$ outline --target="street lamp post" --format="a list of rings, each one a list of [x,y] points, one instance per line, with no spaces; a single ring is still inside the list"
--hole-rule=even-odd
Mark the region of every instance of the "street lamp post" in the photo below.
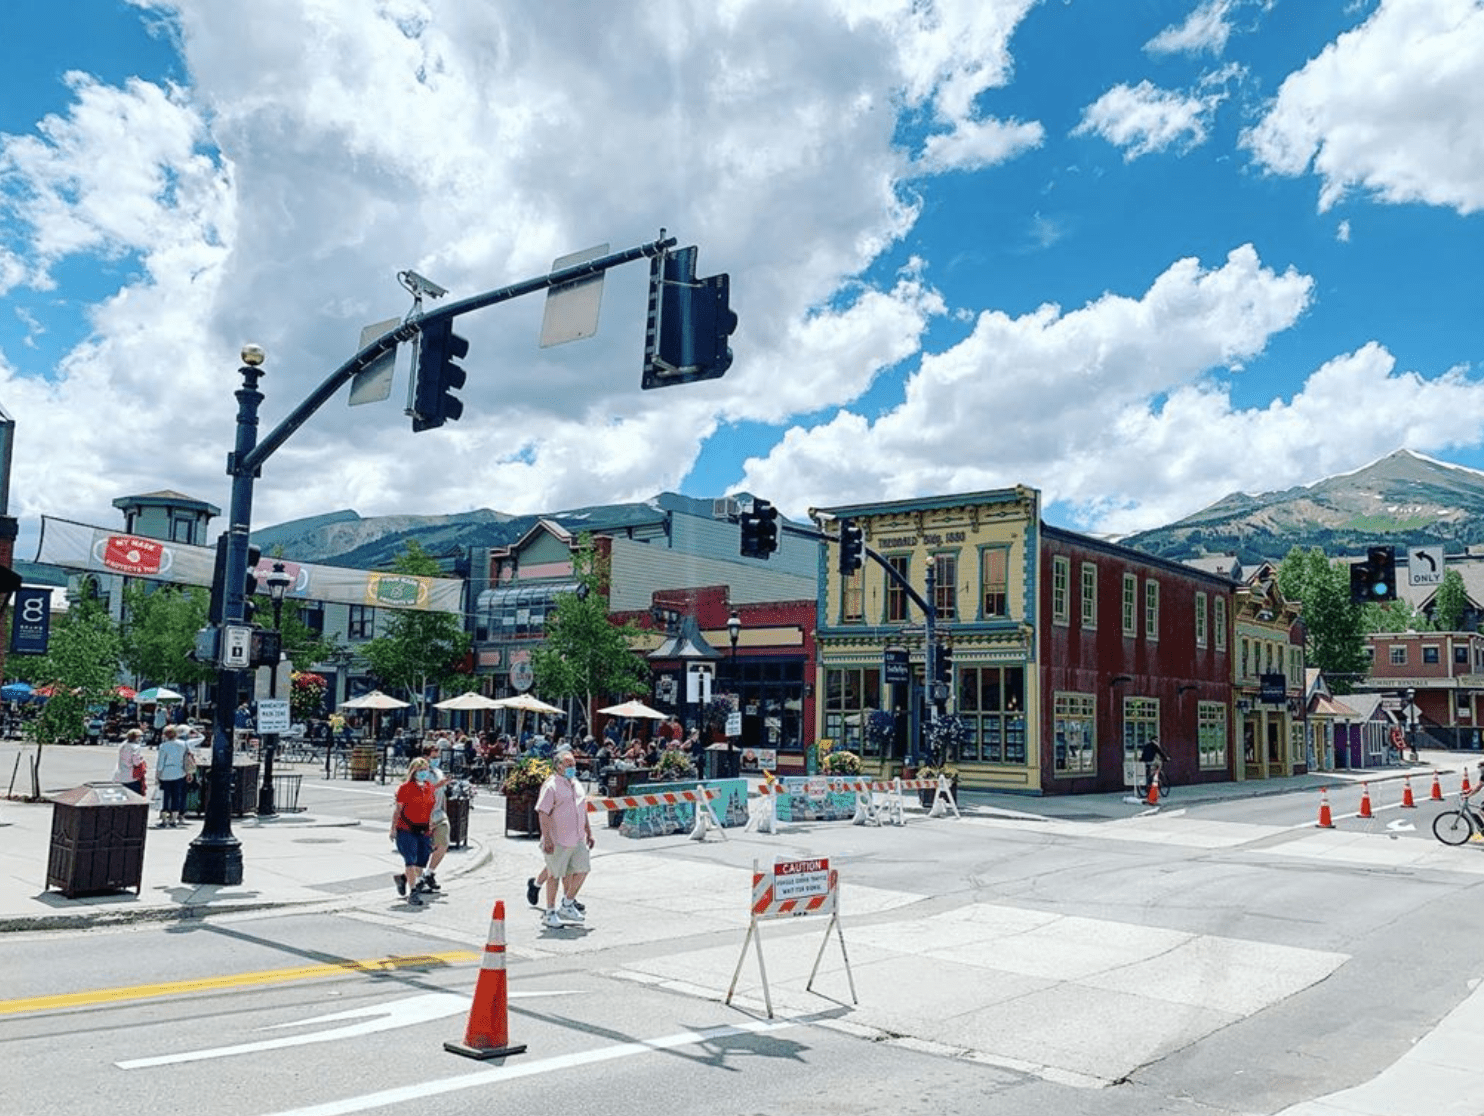
[[[263,771],[258,800],[257,813],[259,817],[276,815],[275,790],[273,780],[273,766],[278,738],[276,733],[263,733]],[[284,599],[291,579],[285,571],[283,562],[275,562],[272,571],[265,580],[273,611],[274,631],[281,634],[281,621]],[[276,700],[277,682],[282,655],[280,642],[279,661],[271,665],[269,697]]]
[[[1416,734],[1416,720],[1414,700],[1415,694],[1415,688],[1408,688],[1405,693],[1406,700],[1407,740],[1414,761],[1417,757]]]
[[[737,697],[739,719],[742,711],[742,699],[739,674],[737,668],[737,650],[742,624],[739,613],[734,609],[730,614],[726,625],[730,643],[730,665],[731,685]],[[727,740],[727,778],[736,778],[739,773],[739,765],[736,761],[736,755],[733,737],[728,733]]]
[[[243,882],[242,846],[231,830],[234,713],[237,707],[241,666],[228,664],[224,655],[218,670],[215,690],[212,746],[203,829],[189,846],[181,877],[182,883],[236,886]],[[258,447],[258,410],[265,396],[257,388],[266,354],[258,345],[245,345],[241,352],[241,387],[234,393],[238,403],[234,452],[229,456],[228,471],[232,478],[230,507],[222,575],[213,585],[215,613],[220,616],[223,632],[242,626],[245,615],[245,586],[255,473],[250,458]]]

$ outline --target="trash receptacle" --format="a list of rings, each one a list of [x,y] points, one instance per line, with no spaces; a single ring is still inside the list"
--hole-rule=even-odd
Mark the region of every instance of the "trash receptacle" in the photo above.
[[[450,847],[463,847],[467,845],[468,837],[468,828],[471,805],[471,797],[449,794],[445,800],[446,812],[450,830],[449,839]]]
[[[260,765],[258,760],[234,756],[229,797],[231,816],[242,817],[256,812]],[[211,796],[211,765],[203,764],[197,769],[195,781],[187,786],[187,814],[204,815]]]
[[[142,865],[149,810],[148,800],[119,783],[89,783],[52,796],[54,808],[47,874],[47,888],[57,888],[69,899],[78,895],[133,888],[138,896],[142,887]]]
[[[302,775],[298,773],[279,773],[275,772],[273,776],[274,807],[277,812],[302,812],[304,808],[300,806],[298,802],[302,779]]]

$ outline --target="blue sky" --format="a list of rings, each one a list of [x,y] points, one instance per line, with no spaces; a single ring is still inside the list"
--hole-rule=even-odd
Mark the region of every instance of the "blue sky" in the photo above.
[[[1234,491],[1271,491],[1353,469],[1403,446],[1484,468],[1478,256],[1484,175],[1484,11],[1476,0],[859,0],[638,5],[631,15],[585,0],[508,7],[460,0],[265,0],[242,12],[161,0],[24,0],[7,8],[0,75],[0,402],[19,422],[12,506],[27,537],[41,512],[111,524],[117,495],[172,487],[225,506],[237,349],[250,340],[269,349],[265,430],[350,353],[361,326],[408,310],[394,273],[410,266],[464,296],[543,272],[555,257],[601,242],[624,248],[668,231],[700,249],[700,271],[731,274],[736,364],[720,382],[641,393],[644,268],[610,272],[596,339],[539,351],[540,299],[528,298],[460,322],[472,343],[464,420],[413,436],[397,391],[380,407],[327,406],[269,464],[256,494],[259,525],[349,507],[366,514],[549,510],[676,489],[701,496],[745,488],[797,515],[813,506],[1029,484],[1045,492],[1053,522],[1114,534],[1170,522]]]

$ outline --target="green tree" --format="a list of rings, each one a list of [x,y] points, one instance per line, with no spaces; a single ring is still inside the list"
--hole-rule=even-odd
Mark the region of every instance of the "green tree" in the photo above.
[[[1278,586],[1286,598],[1301,602],[1301,616],[1306,632],[1306,651],[1309,664],[1322,670],[1335,693],[1348,693],[1369,670],[1364,623],[1368,606],[1352,603],[1349,593],[1349,565],[1343,562],[1331,562],[1319,547],[1304,550],[1295,546],[1279,565]]]
[[[1455,569],[1447,569],[1435,596],[1432,616],[1438,630],[1443,631],[1457,631],[1461,629],[1463,618],[1469,606],[1469,597],[1461,574]]]
[[[29,728],[39,744],[80,739],[83,735],[84,717],[89,707],[106,705],[112,697],[120,664],[121,642],[117,628],[103,605],[95,598],[83,598],[72,603],[67,612],[55,620],[50,635],[48,651],[38,675],[46,677],[55,690]]]
[[[124,588],[125,623],[121,636],[121,658],[136,684],[143,681],[183,688],[215,678],[215,667],[189,658],[198,630],[207,625],[209,594],[202,588],[129,581]]]
[[[360,651],[386,689],[401,693],[413,703],[421,721],[426,691],[430,686],[438,686],[452,691],[467,688],[468,675],[461,674],[457,668],[469,649],[471,638],[462,628],[459,615],[443,612],[397,610],[386,626],[385,634],[364,644]],[[436,559],[429,555],[416,540],[409,540],[404,552],[393,561],[392,572],[415,576],[436,577],[441,572]]]
[[[1394,601],[1363,605],[1362,629],[1363,633],[1397,633],[1410,631],[1418,632],[1435,630],[1435,624],[1428,615],[1401,598]]]
[[[639,633],[633,624],[615,625],[610,619],[605,575],[590,533],[581,535],[572,563],[578,591],[557,596],[554,617],[548,616],[546,638],[533,655],[533,668],[537,689],[545,698],[578,698],[586,725],[592,726],[593,697],[628,697],[646,690],[650,673],[646,662],[630,646]]]

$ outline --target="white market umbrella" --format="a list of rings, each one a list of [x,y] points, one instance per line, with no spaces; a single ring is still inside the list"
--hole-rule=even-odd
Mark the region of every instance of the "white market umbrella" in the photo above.
[[[625,718],[643,718],[659,720],[666,720],[668,715],[652,708],[640,701],[635,699],[610,707],[599,709],[599,714]]]
[[[374,689],[370,693],[342,702],[339,708],[381,710],[397,709],[409,707],[410,703],[396,698]]]
[[[471,711],[486,710],[501,707],[498,701],[476,692],[469,692],[434,704],[435,709],[450,711]]]
[[[147,704],[166,703],[184,700],[183,695],[164,687],[153,687],[137,693],[134,699],[138,704]]]
[[[555,715],[561,715],[566,712],[560,708],[541,701],[527,694],[519,694],[514,696],[495,700],[493,708],[503,708],[514,709],[522,712],[545,713]]]

